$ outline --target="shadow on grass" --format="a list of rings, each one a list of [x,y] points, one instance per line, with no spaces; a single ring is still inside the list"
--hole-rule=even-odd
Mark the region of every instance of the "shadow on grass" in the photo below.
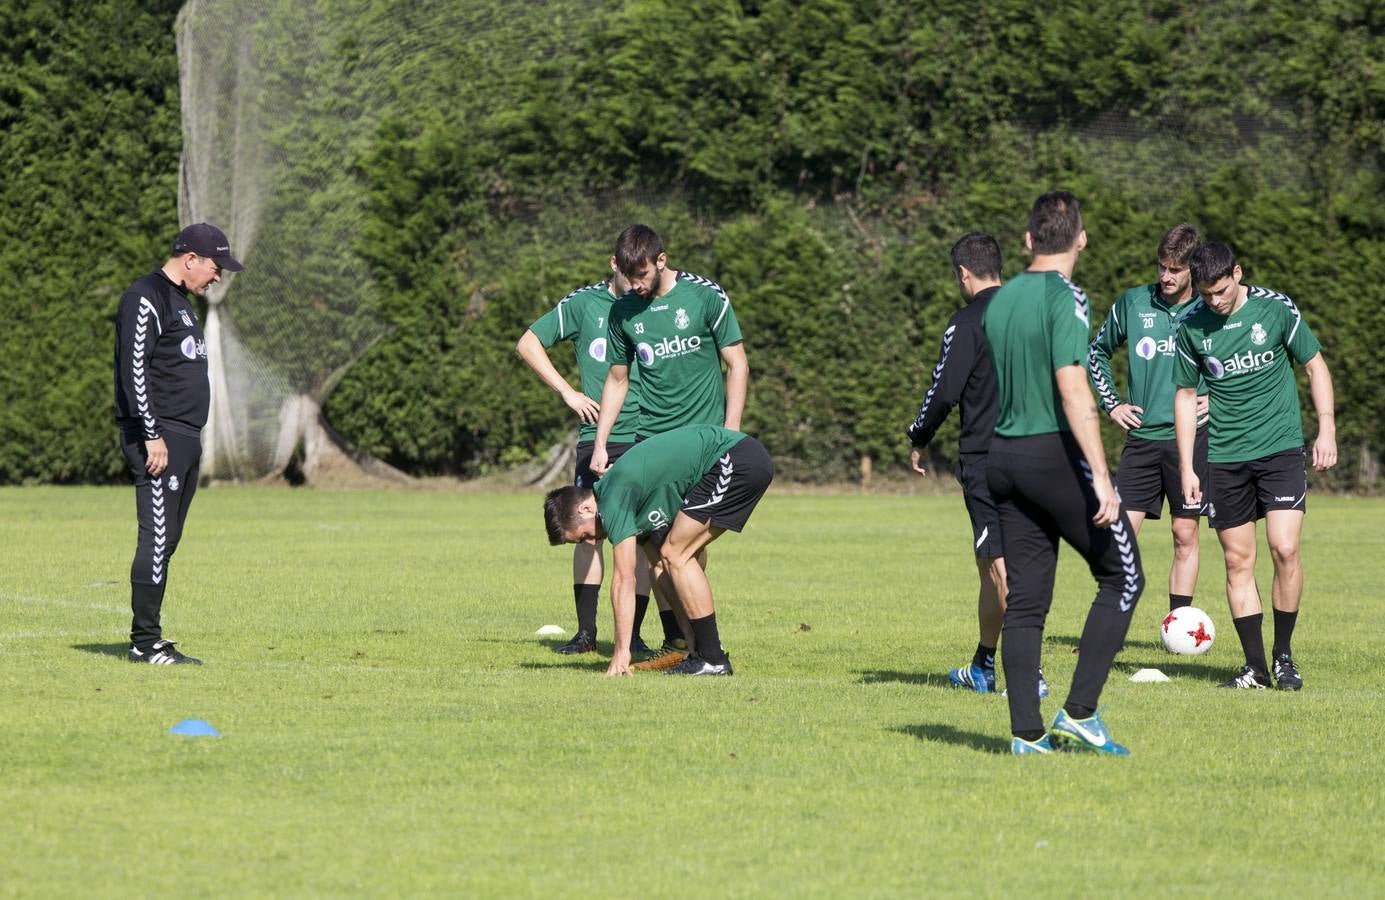
[[[891,730],[929,742],[940,742],[958,745],[986,753],[999,754],[1008,754],[1010,750],[1010,739],[960,730],[950,725],[930,723],[915,725],[907,725],[896,727]]]
[[[1163,651],[1162,642],[1140,639],[1127,639],[1123,645],[1126,650],[1136,649],[1141,650],[1154,650]],[[1045,635],[1044,643],[1061,645],[1071,648],[1077,648],[1080,644],[1080,635]]]
[[[130,646],[128,642],[113,644],[80,644],[72,645],[72,649],[83,652],[120,658],[124,659],[127,655]]]
[[[609,657],[602,658],[600,654],[585,654],[579,657],[555,655],[554,660],[550,662],[532,661],[518,663],[519,668],[533,670],[584,670],[596,672],[604,672],[609,664]]]
[[[898,683],[946,688],[951,689],[951,685],[946,674],[914,672],[904,672],[892,670],[866,670],[855,673],[860,676],[860,684]]]

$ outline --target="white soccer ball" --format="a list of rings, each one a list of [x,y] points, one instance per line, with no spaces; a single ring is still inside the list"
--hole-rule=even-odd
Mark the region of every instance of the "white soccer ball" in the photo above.
[[[1161,622],[1161,638],[1164,648],[1173,653],[1183,655],[1196,655],[1204,653],[1212,646],[1215,635],[1215,626],[1207,613],[1197,607],[1187,606],[1172,610]]]

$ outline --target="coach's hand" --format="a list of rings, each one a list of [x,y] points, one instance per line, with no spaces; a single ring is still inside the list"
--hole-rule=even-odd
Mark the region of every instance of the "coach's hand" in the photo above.
[[[152,476],[159,476],[168,466],[168,452],[165,440],[161,438],[156,439],[145,441],[146,455],[146,469]]]
[[[1203,500],[1199,476],[1191,470],[1183,470],[1181,474],[1182,489],[1185,506],[1190,507],[1201,507]]]
[[[627,675],[631,674],[630,664],[631,662],[631,655],[628,647],[623,649],[618,648],[614,651],[606,675],[611,676]]]
[[[1122,403],[1113,408],[1109,414],[1110,418],[1124,429],[1128,431],[1141,425],[1143,408],[1127,403]]]
[[[1094,524],[1102,528],[1107,528],[1120,519],[1120,501],[1108,472],[1100,476],[1093,476],[1093,484],[1098,502],[1098,508],[1092,519]]]
[[[562,399],[578,416],[580,421],[586,424],[596,424],[600,410],[599,403],[583,393],[575,390],[569,390],[562,395]]]
[[[909,461],[910,459],[910,467],[918,474],[926,477],[928,473],[925,468],[921,465],[924,448],[920,447],[913,447],[910,452]]]

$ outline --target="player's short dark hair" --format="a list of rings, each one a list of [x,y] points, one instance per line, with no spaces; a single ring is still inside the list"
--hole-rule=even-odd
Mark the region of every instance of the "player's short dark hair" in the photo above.
[[[574,485],[568,485],[549,492],[544,500],[544,517],[546,530],[550,544],[555,546],[565,543],[564,533],[577,527],[580,522],[578,511],[579,505],[594,494],[591,489]]]
[[[655,262],[664,249],[659,235],[650,227],[640,224],[635,224],[629,226],[621,232],[616,242],[614,254],[618,270],[627,277],[634,277],[646,262]]]
[[[992,235],[982,232],[970,232],[958,239],[951,249],[950,255],[954,272],[963,266],[978,278],[993,279],[1000,279],[1002,260],[1000,245]]]
[[[1237,262],[1231,247],[1221,243],[1207,242],[1198,245],[1192,252],[1189,259],[1194,285],[1199,286],[1212,285],[1233,274]]]
[[[1161,262],[1169,262],[1187,265],[1193,250],[1200,244],[1200,236],[1196,227],[1186,222],[1175,226],[1164,235],[1159,244],[1157,260]]]
[[[1033,253],[1037,255],[1063,253],[1072,249],[1083,229],[1083,224],[1079,200],[1069,191],[1055,190],[1044,193],[1036,199],[1029,216],[1028,227]]]

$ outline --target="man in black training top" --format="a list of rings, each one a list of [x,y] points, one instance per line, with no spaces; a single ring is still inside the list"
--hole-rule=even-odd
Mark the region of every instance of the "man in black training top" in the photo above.
[[[136,488],[138,542],[130,576],[132,592],[131,662],[158,664],[200,664],[200,660],[183,655],[161,632],[161,611],[169,564],[177,547],[198,480],[201,450],[200,431],[209,416],[209,387],[206,343],[189,295],[202,296],[224,271],[242,271],[242,265],[232,257],[227,236],[213,225],[200,222],[182,230],[173,244],[173,254],[160,268],[134,282],[121,298],[116,319],[115,364],[115,415],[120,428],[120,444]]]
[[[1008,688],[1013,754],[1048,753],[1059,747],[1087,749],[1105,754],[1128,755],[1129,750],[1114,741],[1097,711],[1098,700],[1144,584],[1138,548],[1111,479],[1100,437],[1098,415],[1085,370],[1090,330],[1087,296],[1069,280],[1087,240],[1077,199],[1065,190],[1042,194],[1032,206],[1025,241],[1034,256],[1028,270],[1005,283],[990,301],[982,321],[998,380],[997,424],[988,459],[988,484],[999,511],[1009,586],[1003,629],[1002,657]],[[1045,621],[1052,602],[1060,537],[1082,554],[1099,585],[1081,636],[1081,652],[1068,698],[1047,732],[1044,727],[1038,693],[1040,654]]]
[[[987,694],[996,690],[995,659],[1005,607],[1006,581],[999,517],[986,482],[986,460],[996,420],[997,397],[995,376],[982,327],[982,316],[991,298],[1001,286],[1002,251],[992,235],[974,231],[961,237],[950,250],[951,264],[966,306],[952,315],[943,333],[941,352],[916,420],[906,429],[911,444],[910,465],[920,476],[927,476],[922,454],[953,407],[960,405],[959,459],[956,471],[972,527],[973,546],[980,583],[978,602],[979,641],[970,665],[952,669],[948,675],[952,685]],[[1047,696],[1047,686],[1041,675],[1039,684],[1040,696]]]

